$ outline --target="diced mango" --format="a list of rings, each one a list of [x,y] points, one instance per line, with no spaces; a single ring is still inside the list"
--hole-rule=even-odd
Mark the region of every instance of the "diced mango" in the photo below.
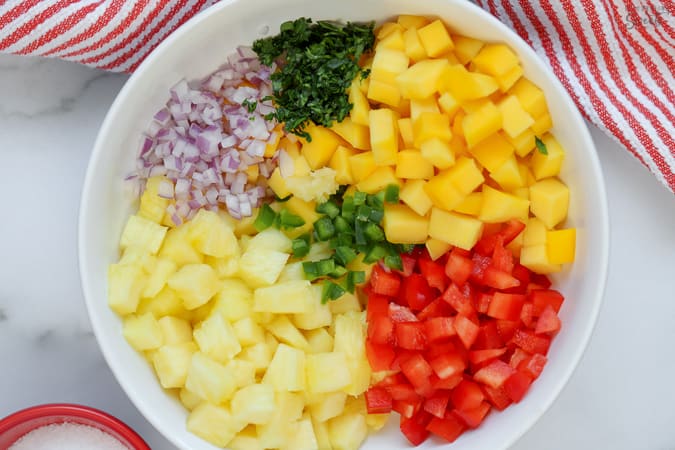
[[[525,70],[518,64],[511,69],[505,73],[495,78],[499,87],[499,90],[503,93],[507,92],[522,76]]]
[[[369,129],[367,126],[354,123],[350,117],[346,117],[342,122],[337,122],[333,123],[331,130],[347,141],[350,145],[356,149],[365,150],[370,150],[370,144]]]
[[[454,48],[454,44],[446,27],[443,22],[438,19],[418,29],[418,34],[424,48],[428,56],[433,58],[443,54],[453,49]]]
[[[383,166],[378,168],[364,179],[355,184],[357,189],[363,192],[374,194],[382,190],[392,184],[400,186],[402,183],[400,179],[395,175],[394,169],[390,166]]]
[[[454,52],[461,64],[465,65],[471,61],[479,52],[485,44],[483,41],[465,36],[461,35],[451,35],[455,46]]]
[[[353,123],[366,126],[369,126],[369,116],[370,107],[367,99],[365,93],[360,90],[359,83],[361,82],[357,79],[353,81],[349,91],[349,102],[351,103],[352,107],[350,114]]]
[[[432,208],[429,223],[429,235],[430,237],[464,249],[469,250],[475,245],[482,232],[483,226],[483,222],[475,218],[451,212],[446,211],[436,208]]]
[[[398,119],[397,123],[401,140],[404,148],[412,148],[414,145],[414,138],[413,131],[412,122],[411,118],[407,117]]]
[[[376,45],[376,52],[384,49],[388,49],[400,51],[405,51],[405,45],[403,35],[402,27],[397,27],[399,28],[393,29],[382,38],[378,38],[378,41]]]
[[[407,181],[400,191],[399,198],[420,216],[425,216],[433,204],[425,190],[424,187],[426,183],[424,180],[417,179]]]
[[[547,133],[541,139],[546,148],[547,154],[544,154],[539,151],[535,151],[531,158],[531,167],[534,175],[537,180],[558,175],[562,166],[564,158],[564,151],[559,143],[551,134]]]
[[[514,150],[513,146],[508,142],[501,133],[494,133],[476,145],[469,149],[469,152],[477,159],[480,164],[486,168],[489,172],[493,172],[500,168],[508,159],[512,157]]]
[[[427,112],[440,113],[438,102],[435,95],[426,98],[420,99],[414,99],[410,101],[410,116],[411,124],[415,122],[423,112]]]
[[[546,243],[547,235],[547,229],[545,224],[539,219],[535,217],[530,217],[523,232],[523,246],[531,246],[542,245]]]
[[[375,110],[371,110],[369,115],[370,125],[370,134],[371,148],[374,161],[376,165],[381,166],[392,165],[396,163],[396,154],[398,151],[398,135],[397,122],[398,118],[396,113],[390,109],[386,108]]]
[[[285,198],[291,194],[286,185],[284,178],[281,175],[280,170],[277,166],[274,170],[268,180],[268,185],[278,198]]]
[[[535,119],[534,123],[530,127],[535,135],[541,136],[552,128],[552,119],[549,113],[546,113],[541,116]]]
[[[437,137],[434,137],[423,141],[420,145],[420,153],[423,158],[424,159],[434,166],[442,170],[451,167],[455,161],[455,157],[448,141]]]
[[[448,171],[450,180],[452,184],[461,194],[466,195],[472,192],[483,183],[484,178],[481,172],[477,166],[474,160],[466,157],[459,157],[454,166]]]
[[[484,46],[473,59],[472,62],[476,69],[481,72],[497,77],[501,76],[510,71],[519,64],[518,57],[507,45],[499,43],[489,43]]]
[[[440,113],[426,112],[422,112],[419,116],[413,123],[413,132],[415,145],[419,146],[428,139],[436,138],[448,141],[452,138],[452,134],[450,124],[450,118],[444,114]]]
[[[409,59],[403,50],[394,50],[387,48],[378,48],[374,55],[370,75],[371,81],[376,80],[391,84],[393,84],[396,77],[408,69]],[[370,89],[373,89],[371,84]]]
[[[404,49],[406,54],[410,59],[411,61],[416,62],[423,60],[427,57],[426,52],[420,40],[417,32],[417,28],[412,27],[404,31],[403,35]]]
[[[384,214],[383,227],[387,240],[393,243],[424,243],[428,235],[428,219],[419,215],[407,206],[400,204],[392,205],[386,204]]]
[[[533,131],[529,127],[519,135],[514,138],[510,137],[507,133],[506,136],[507,140],[514,146],[515,152],[519,157],[524,157],[532,151],[535,147],[535,136]]]
[[[520,264],[537,273],[544,274],[559,272],[562,268],[560,264],[553,264],[548,260],[547,249],[545,243],[540,245],[530,246],[525,246],[521,249],[520,258]]]
[[[393,80],[389,82],[376,79],[370,79],[367,94],[367,98],[376,103],[380,103],[392,107],[396,107],[400,104],[401,98],[401,94],[397,86]]]
[[[456,206],[453,210],[460,213],[473,216],[479,216],[482,205],[483,200],[483,196],[482,192],[473,192],[468,194],[460,204]]]
[[[449,251],[452,247],[452,245],[446,242],[434,238],[430,238],[425,242],[425,246],[432,260],[436,260]]]
[[[455,113],[459,110],[460,106],[459,102],[453,95],[448,92],[443,92],[445,93],[441,94],[438,100],[438,104],[441,108],[442,112],[452,119]]]
[[[502,117],[498,108],[491,102],[485,102],[483,106],[477,110],[466,115],[462,121],[462,126],[463,134],[469,148],[471,148],[487,137],[499,131],[502,125]]]
[[[412,179],[430,179],[434,174],[434,166],[424,157],[420,151],[414,150],[400,150],[397,155],[397,159],[395,175],[399,178]]]
[[[402,96],[411,99],[420,99],[427,98],[434,94],[437,90],[439,80],[445,68],[448,64],[447,60],[437,59],[428,59],[417,62],[396,77],[396,81]]]
[[[398,16],[397,21],[404,29],[416,28],[417,29],[423,27],[429,23],[429,19],[423,16],[415,15],[409,15],[403,14]]]
[[[514,155],[511,155],[504,163],[495,170],[491,172],[490,177],[499,184],[501,188],[507,191],[512,191],[517,188],[524,187],[526,184],[525,172],[521,172],[521,167],[518,163]]]
[[[521,77],[512,87],[509,92],[517,97],[523,108],[532,118],[540,117],[546,113],[547,113],[547,106],[545,97],[543,91],[527,78]]]
[[[568,228],[570,229],[553,230],[547,232],[546,241],[547,256],[550,263],[555,264],[563,264],[573,262],[575,258],[576,238],[576,228]]]
[[[497,106],[501,113],[503,122],[502,126],[507,135],[512,138],[515,138],[521,134],[534,123],[534,119],[524,110],[516,96],[512,95],[508,95],[501,100],[497,105]]]
[[[376,36],[378,40],[382,40],[394,32],[399,31],[403,28],[402,25],[397,22],[386,22],[380,25],[376,31]]]
[[[331,159],[329,162],[329,167],[335,170],[335,181],[339,184],[351,184],[354,182],[349,161],[349,157],[357,153],[352,149],[342,146],[338,146]]]
[[[311,142],[301,139],[302,143],[301,152],[312,170],[315,170],[325,166],[328,162],[337,148],[340,144],[340,139],[330,130],[326,128],[310,124],[304,129],[311,137]]]
[[[555,178],[547,178],[536,183],[530,187],[530,206],[531,212],[545,224],[548,229],[552,229],[566,218],[569,205],[569,190],[567,186]]]
[[[461,64],[457,63],[446,66],[438,81],[438,87],[440,92],[449,92],[456,98],[461,101],[484,98],[497,90],[498,86],[496,80],[489,76],[484,74],[469,71]]]
[[[452,183],[451,169],[441,172],[431,179],[422,185],[424,191],[435,207],[444,209],[449,211],[453,209],[462,202],[466,194],[462,194]]]
[[[526,199],[494,189],[485,185],[482,192],[483,198],[480,212],[478,218],[486,223],[501,223],[513,219],[526,220],[529,214],[529,210],[530,202]]]

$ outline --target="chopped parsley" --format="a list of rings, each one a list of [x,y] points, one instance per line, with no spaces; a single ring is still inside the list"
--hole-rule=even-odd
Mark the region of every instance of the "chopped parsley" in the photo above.
[[[256,112],[255,111],[257,107],[257,103],[258,102],[247,99],[246,99],[240,104],[250,113]]]
[[[545,144],[540,138],[535,136],[535,141],[536,147],[539,152],[544,155],[548,155],[548,153],[547,148]]]
[[[279,35],[256,40],[253,45],[253,49],[258,55],[262,63],[268,66],[277,61],[281,68],[271,75],[273,91],[272,99],[276,108],[266,119],[275,119],[284,125],[286,130],[311,141],[305,129],[309,122],[330,128],[334,121],[342,122],[353,106],[349,103],[347,91],[354,79],[359,75],[363,78],[367,78],[368,72],[361,69],[359,62],[362,55],[372,50],[375,39],[373,31],[375,23],[360,24],[351,22],[344,24],[327,21],[320,21],[313,23],[311,19],[301,18],[281,24]]]

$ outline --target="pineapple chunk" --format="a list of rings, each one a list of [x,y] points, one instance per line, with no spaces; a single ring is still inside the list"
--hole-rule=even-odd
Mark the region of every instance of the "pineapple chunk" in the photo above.
[[[457,206],[453,210],[453,211],[468,215],[477,216],[479,215],[482,206],[483,200],[483,196],[482,192],[472,192],[464,198],[464,200]]]
[[[174,274],[170,276],[167,282],[168,286],[176,292],[182,299],[186,309],[190,310],[195,309],[205,304],[219,291],[221,284],[214,271],[209,265],[203,264],[190,264],[184,266]]]
[[[286,186],[290,192],[294,196],[307,202],[315,200],[322,202],[327,200],[329,196],[335,193],[338,187],[335,180],[336,174],[335,170],[329,167],[323,167],[303,176],[290,176],[285,179]]]
[[[309,410],[313,418],[322,422],[324,422],[339,415],[343,412],[348,394],[339,391],[330,393],[317,395],[317,397],[309,406]]]
[[[275,391],[302,391],[305,387],[305,353],[301,350],[294,348],[282,343],[277,346],[276,351],[263,378],[263,383],[267,383],[271,385]]]
[[[304,270],[301,262],[300,261],[287,264],[281,272],[277,281],[278,283],[282,283],[288,281],[294,281],[305,280]]]
[[[152,359],[153,366],[160,382],[161,386],[167,389],[172,388],[179,388],[184,387],[193,356],[198,351],[197,346],[191,341],[178,344],[172,344],[164,345],[154,352]]]
[[[126,265],[118,264],[110,264],[108,271],[108,303],[111,309],[121,315],[125,315],[135,312],[139,304],[141,293],[145,286],[146,280],[142,266],[139,264],[130,264]]]
[[[304,405],[302,395],[288,392],[277,392],[275,397],[276,403],[276,408],[269,422],[266,424],[256,426],[261,448],[280,448],[290,439],[292,430],[291,424],[302,416]]]
[[[169,277],[176,272],[177,268],[176,264],[170,260],[162,258],[157,258],[154,268],[148,278],[141,297],[148,298],[156,296],[164,287]]]
[[[238,356],[242,360],[250,362],[254,365],[256,372],[262,372],[267,369],[272,358],[273,352],[264,341],[244,348]]]
[[[328,432],[327,423],[312,417],[312,423],[315,435],[317,442],[317,448],[321,450],[333,450]]]
[[[305,334],[306,339],[308,343],[307,353],[320,353],[329,352],[333,350],[333,345],[334,341],[332,336],[327,332],[325,328],[319,328],[307,331]]]
[[[177,344],[185,342],[192,342],[192,328],[190,322],[182,318],[171,316],[166,316],[160,318],[157,322],[162,334],[164,344]]]
[[[170,181],[164,177],[160,176],[150,177],[146,182],[145,189],[140,199],[140,203],[139,207],[138,216],[142,217],[157,223],[161,223],[165,215],[170,200],[159,196],[159,187],[161,183],[170,183]]]
[[[132,347],[139,351],[153,350],[159,348],[163,343],[163,338],[162,331],[155,317],[150,312],[142,315],[130,315],[125,318],[123,324],[123,335]]]
[[[137,308],[137,313],[142,314],[150,312],[157,318],[174,315],[178,316],[187,312],[185,309],[181,300],[175,292],[166,285],[157,295],[151,298],[145,298],[140,301]]]
[[[429,236],[469,251],[476,243],[482,232],[483,226],[483,222],[472,217],[445,211],[437,208],[432,208],[429,224]]]
[[[310,417],[306,415],[300,420],[290,425],[292,431],[290,437],[285,446],[282,447],[281,450],[313,450],[318,448],[318,444]]]
[[[313,285],[312,288],[314,298],[313,303],[313,310],[306,313],[299,313],[294,315],[292,320],[296,327],[302,330],[310,330],[331,325],[333,319],[330,307],[326,304],[321,304],[321,286],[317,285]]]
[[[264,329],[254,321],[252,317],[244,317],[233,323],[232,326],[237,339],[242,346],[252,345],[263,340],[264,338]]]
[[[189,415],[187,421],[187,430],[218,447],[224,447],[234,438],[236,434],[243,426],[236,425],[230,412],[226,407],[213,405],[207,402],[203,402],[194,409]]]
[[[419,215],[407,206],[402,204],[386,204],[384,210],[383,228],[388,241],[394,243],[403,243],[410,244],[422,243],[426,241],[428,234],[428,219]]]
[[[239,280],[235,279],[228,279],[221,282],[221,288],[214,298],[213,313],[218,311],[222,314],[224,318],[231,322],[235,322],[250,315],[252,311],[253,292],[246,284]]]
[[[204,254],[218,258],[234,255],[238,253],[238,244],[233,230],[228,223],[224,221],[218,213],[204,209],[200,209],[191,221],[188,236],[193,246],[199,251]]]
[[[280,315],[276,317],[269,323],[265,325],[266,329],[272,333],[279,340],[291,346],[304,350],[308,348],[308,344],[305,338],[302,334],[291,322],[288,316]]]
[[[168,228],[160,225],[153,221],[133,214],[128,220],[125,226],[120,239],[120,248],[123,250],[129,247],[137,247],[145,249],[151,254],[156,254],[161,246],[167,233]]]
[[[366,423],[365,415],[357,413],[347,413],[332,419],[328,422],[328,431],[332,447],[336,450],[349,450],[359,448],[362,443],[365,439],[368,431]]]
[[[241,345],[231,324],[225,320],[220,312],[216,311],[205,320],[199,324],[193,333],[194,338],[201,351],[206,355],[216,361],[224,363],[238,354],[241,350]]]
[[[292,241],[281,231],[272,227],[270,227],[255,235],[249,242],[246,251],[257,250],[263,250],[267,249],[285,253],[290,253],[292,249]]]
[[[194,409],[200,404],[204,401],[198,396],[185,388],[181,388],[179,392],[179,399],[183,406],[190,411]]]
[[[368,427],[373,431],[378,431],[382,429],[386,424],[391,414],[367,414],[366,417],[366,423]]]
[[[337,299],[328,303],[332,314],[342,314],[350,311],[354,311],[358,312],[362,310],[362,307],[356,295],[347,292]],[[360,255],[346,267],[350,270],[364,270],[366,273],[366,279],[368,279],[372,268],[370,264],[362,264],[363,255]]]
[[[233,375],[224,365],[210,358],[201,352],[196,352],[192,357],[185,383],[185,387],[196,394],[214,404],[219,404],[230,399],[236,388],[236,383]]]
[[[324,353],[308,354],[306,357],[306,378],[307,388],[310,393],[325,393],[340,390],[348,386],[351,382],[351,375],[347,366],[347,359],[344,353],[340,352]]]
[[[225,366],[234,377],[237,388],[245,387],[256,383],[256,366],[251,362],[235,358],[228,362]]]
[[[274,391],[270,385],[262,384],[252,384],[237,391],[234,395],[231,401],[231,410],[234,421],[239,423],[262,424],[269,422],[275,410],[276,405]]]
[[[266,312],[283,314],[302,313],[310,313],[314,311],[316,300],[310,287],[311,283],[307,280],[294,280],[275,284],[270,286],[258,288],[254,292],[254,299],[253,310],[257,312]]]
[[[203,263],[203,257],[191,244],[188,237],[189,231],[189,222],[182,225],[171,229],[167,233],[159,253],[159,256],[172,261],[179,267],[188,264]]]
[[[249,286],[256,287],[269,286],[275,283],[289,258],[289,254],[282,252],[265,248],[248,248],[242,256],[239,262],[239,275]]]
[[[249,425],[238,433],[236,435],[231,441],[227,444],[229,449],[234,450],[259,450],[263,448],[258,438],[256,429],[254,425]]]

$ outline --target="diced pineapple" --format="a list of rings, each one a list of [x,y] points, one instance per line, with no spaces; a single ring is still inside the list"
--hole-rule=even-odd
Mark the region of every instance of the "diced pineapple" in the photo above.
[[[167,233],[159,253],[160,257],[173,261],[179,267],[188,264],[203,263],[203,257],[191,244],[188,237],[189,229],[189,222],[182,225],[171,229]]]
[[[396,163],[396,154],[398,151],[398,142],[397,115],[393,110],[386,108],[375,110],[371,110],[369,115],[370,131],[370,141],[373,158],[375,165],[381,166],[392,165]]]
[[[372,372],[368,360],[364,357],[358,359],[352,358],[348,358],[347,361],[348,368],[351,376],[351,383],[342,390],[350,395],[355,396],[363,394],[369,388]]]
[[[163,388],[180,388],[184,386],[192,360],[192,358],[198,349],[193,341],[176,344],[172,344],[164,345],[154,352],[152,359],[153,366]]]
[[[256,287],[269,286],[275,283],[289,258],[289,254],[282,252],[265,248],[248,248],[239,261],[239,275],[249,286]]]
[[[161,331],[164,344],[177,344],[185,342],[192,342],[192,328],[190,323],[186,320],[178,317],[170,316],[166,316],[160,318],[157,322]]]
[[[160,225],[154,221],[135,215],[129,217],[125,226],[120,239],[120,248],[124,249],[128,247],[137,247],[145,249],[152,254],[156,254],[164,241],[168,228]]]
[[[179,392],[179,399],[182,405],[190,411],[196,408],[203,400],[199,396],[184,388],[181,388]]]
[[[307,353],[319,353],[328,352],[332,351],[333,347],[333,337],[327,332],[325,328],[318,328],[305,332],[305,337],[308,343]]]
[[[429,224],[429,236],[447,243],[461,248],[466,250],[470,250],[478,240],[482,232],[483,226],[483,222],[472,217],[445,211],[437,208],[432,208]]]
[[[140,265],[143,270],[146,274],[151,274],[154,270],[157,262],[157,258],[149,253],[147,249],[135,246],[130,246],[123,251],[118,263],[121,265]]]
[[[386,424],[391,414],[369,414],[365,416],[367,426],[373,431],[378,431],[382,429]]]
[[[196,352],[192,357],[185,382],[185,387],[196,394],[214,404],[219,404],[230,399],[236,388],[236,383],[234,377],[224,365],[210,358],[201,352]]]
[[[167,285],[176,292],[182,299],[186,309],[191,310],[203,305],[206,303],[219,291],[221,284],[214,271],[209,265],[203,264],[190,264],[182,267],[175,273],[168,278]]]
[[[321,287],[318,285],[312,285],[313,297],[313,310],[306,313],[298,313],[294,315],[292,320],[296,327],[302,330],[307,330],[316,329],[321,327],[328,326],[332,323],[333,319],[330,307],[325,303],[321,303]]]
[[[265,328],[273,334],[280,341],[285,343],[293,347],[304,350],[308,348],[308,344],[305,338],[299,330],[295,327],[287,316],[283,315],[278,315],[269,323],[265,325]]]
[[[233,376],[237,388],[245,387],[256,383],[256,367],[252,362],[236,358],[229,361],[225,366]]]
[[[194,338],[200,349],[204,354],[217,361],[224,363],[236,355],[241,351],[241,345],[231,324],[225,320],[220,312],[216,311],[197,326],[193,333]]]
[[[215,212],[204,209],[200,209],[190,223],[190,228],[188,236],[193,246],[203,254],[219,258],[234,255],[238,253],[238,244],[232,228]]]
[[[318,443],[314,431],[311,419],[307,415],[300,420],[291,425],[292,432],[289,439],[281,450],[313,450],[318,448]]]
[[[551,134],[547,133],[541,139],[546,148],[547,153],[544,154],[539,151],[534,152],[531,158],[531,167],[534,175],[537,180],[558,175],[562,166],[564,158],[564,151],[559,143]]]
[[[291,429],[290,424],[301,418],[304,406],[302,395],[288,392],[277,392],[275,397],[276,403],[276,408],[270,420],[267,424],[256,426],[261,448],[280,448],[290,439]]]
[[[166,199],[159,196],[159,186],[163,183],[171,183],[167,178],[160,176],[150,177],[146,182],[145,189],[140,199],[138,215],[156,223],[161,223],[169,203],[169,199]]]
[[[125,315],[135,312],[139,304],[140,298],[146,282],[144,271],[140,264],[110,264],[108,271],[108,303],[111,309],[121,315]]]
[[[255,425],[249,425],[239,432],[235,436],[227,445],[229,449],[234,450],[259,450],[263,448],[258,437]]]
[[[311,124],[306,127],[305,131],[311,136],[311,143],[301,138],[302,144],[301,151],[308,163],[311,169],[315,170],[325,166],[330,159],[333,153],[340,143],[338,136],[329,129]]]
[[[188,414],[187,425],[187,429],[191,432],[214,445],[218,447],[225,447],[242,427],[244,424],[237,426],[229,410],[225,407],[212,404],[204,401]]]
[[[338,187],[335,181],[336,172],[329,167],[323,167],[313,171],[308,174],[302,176],[296,175],[285,178],[286,186],[292,195],[308,202],[315,200],[322,202],[328,199],[328,197],[336,192]]]
[[[161,329],[155,317],[150,312],[142,315],[130,315],[125,318],[123,324],[123,334],[128,343],[134,348],[139,351],[153,350],[159,348],[163,343],[163,337]]]
[[[347,394],[343,392],[338,391],[325,394],[318,394],[316,400],[309,405],[309,410],[313,418],[322,422],[324,422],[341,414],[344,410]]]
[[[253,384],[238,390],[231,399],[231,408],[232,416],[235,422],[255,424],[264,424],[270,421],[274,412],[276,407],[274,391],[270,385],[264,384]]]
[[[548,229],[552,229],[566,218],[569,205],[569,188],[560,181],[554,178],[548,178],[537,182],[530,187],[530,206],[531,212],[545,224]]]
[[[416,63],[405,70],[396,77],[396,82],[402,96],[409,99],[424,99],[433,95],[438,89],[438,82],[445,68],[448,64],[448,60],[438,59],[428,59]]]
[[[333,450],[328,432],[327,423],[312,417],[312,423],[317,442],[317,448],[323,450]]]
[[[217,311],[226,319],[232,323],[250,315],[252,311],[253,297],[253,292],[246,284],[239,280],[235,279],[228,279],[221,282],[221,288],[214,298],[213,314]]]
[[[418,29],[418,34],[421,42],[424,47],[426,52],[429,57],[437,57],[453,49],[454,48],[454,44],[447,29],[443,23],[438,19]]]
[[[162,258],[157,258],[154,268],[147,279],[147,282],[141,296],[147,298],[156,296],[164,287],[168,279],[177,269],[176,264],[170,260]]]
[[[143,314],[150,311],[156,318],[173,315],[179,316],[187,312],[183,306],[183,304],[179,296],[171,289],[166,285],[157,295],[151,298],[143,298],[139,303],[136,312],[139,314]]]
[[[346,413],[332,419],[328,422],[328,430],[331,444],[334,450],[344,450],[357,449],[365,439],[368,433],[366,422],[365,415],[357,413]]]
[[[250,362],[254,365],[256,372],[262,372],[266,370],[269,365],[272,358],[273,352],[264,341],[244,348],[238,356],[242,360]]]
[[[428,219],[419,215],[407,206],[402,204],[386,204],[384,210],[383,228],[388,241],[394,243],[403,243],[407,244],[424,243],[428,235]]]
[[[576,236],[576,228],[568,228],[570,229],[553,230],[547,232],[546,241],[546,249],[549,262],[553,264],[563,264],[573,262],[575,258]]]
[[[310,288],[311,283],[307,280],[294,280],[275,284],[270,286],[258,288],[254,292],[254,299],[253,310],[257,312],[267,312],[284,314],[289,313],[312,313],[315,307],[315,299]]]
[[[429,197],[424,188],[426,182],[423,180],[409,180],[404,185],[399,194],[401,200],[420,216],[424,216],[433,205],[432,201]]]
[[[448,140],[435,137],[424,141],[420,144],[420,153],[425,160],[442,170],[451,167],[455,162],[455,157]]]
[[[357,312],[362,310],[362,306],[359,302],[358,298],[354,294],[347,292],[337,299],[329,302],[329,307],[333,315],[340,314],[355,310]],[[370,270],[372,270],[372,264],[362,264],[363,255],[361,254],[347,266],[348,269],[353,271],[362,270],[366,273],[366,279],[369,279]]]
[[[263,378],[263,383],[267,383],[271,385],[275,391],[302,391],[305,387],[305,355],[304,351],[294,348],[280,342]]]
[[[264,339],[264,329],[254,321],[252,317],[243,317],[232,324],[235,335],[241,346],[248,346],[260,342]]]
[[[257,210],[254,209],[252,215],[248,217],[243,217],[236,221],[234,230],[235,234],[238,238],[242,238],[244,236],[249,236],[254,234],[258,231],[255,228],[254,223],[257,217]]]
[[[351,376],[347,364],[347,359],[344,353],[338,352],[308,354],[306,357],[306,378],[307,388],[310,393],[325,393],[340,390],[348,386],[351,381]]]

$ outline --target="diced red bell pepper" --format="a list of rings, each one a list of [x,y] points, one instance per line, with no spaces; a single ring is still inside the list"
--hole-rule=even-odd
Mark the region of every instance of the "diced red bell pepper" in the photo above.
[[[365,393],[366,406],[368,414],[385,414],[391,412],[392,408],[392,397],[386,388],[378,387],[370,387]]]
[[[543,336],[539,336],[527,331],[518,329],[514,333],[511,342],[517,346],[530,353],[539,353],[543,355],[547,354],[550,344],[550,338]]]
[[[416,258],[412,255],[405,253],[401,253],[400,256],[402,262],[402,266],[403,270],[398,272],[402,274],[405,277],[407,277],[414,273],[416,265]]]
[[[495,321],[497,330],[503,342],[509,342],[512,338],[515,332],[520,326],[519,321],[497,320]]]
[[[462,254],[455,248],[450,253],[445,268],[445,272],[452,282],[460,286],[464,285],[471,275],[473,264],[471,258]]]
[[[461,410],[470,410],[479,406],[483,401],[485,397],[483,392],[477,383],[466,379],[464,379],[456,388],[452,390],[450,397],[454,408]]]
[[[477,371],[473,376],[474,380],[494,388],[502,387],[504,383],[516,370],[508,364],[500,360],[493,360],[491,363]]]
[[[428,438],[429,432],[426,428],[428,421],[420,420],[415,417],[407,418],[401,415],[400,422],[400,430],[406,438],[412,445],[417,446],[424,442]]]
[[[421,273],[427,281],[430,286],[439,290],[440,291],[444,291],[448,283],[448,277],[446,276],[444,267],[440,264],[429,259],[423,258],[418,259],[418,265]]]
[[[434,417],[427,426],[427,430],[436,435],[443,438],[449,442],[453,442],[461,435],[465,428],[464,424],[455,416],[452,414],[446,414],[446,416],[442,419]]]
[[[425,320],[429,318],[441,316],[448,316],[452,314],[452,308],[441,298],[443,297],[438,297],[430,303],[421,311],[417,314],[418,320]]]
[[[424,323],[420,322],[401,322],[395,324],[394,328],[395,332],[396,343],[398,347],[409,350],[423,350],[426,348],[427,342],[425,331]]]
[[[440,378],[436,375],[432,376],[432,386],[437,390],[451,390],[455,388],[463,379],[463,373],[459,373],[444,379]]]
[[[548,289],[551,287],[552,283],[549,277],[543,274],[539,274],[532,271],[530,275],[531,279],[531,283],[538,284],[536,285],[542,286],[543,289]]]
[[[452,337],[447,341],[435,344],[431,346],[426,350],[425,355],[428,361],[442,355],[449,353],[456,353],[462,355],[460,347],[462,346],[457,337]]]
[[[466,295],[452,282],[444,292],[441,298],[456,310],[460,314],[467,316],[471,316],[475,315],[475,311],[472,300],[469,296]]]
[[[516,321],[520,319],[522,307],[526,299],[526,295],[516,294],[511,294],[499,292],[495,292],[488,308],[487,315],[497,319]]]
[[[539,290],[534,290],[529,293],[529,299],[533,304],[533,315],[537,318],[543,311],[549,304],[557,314],[565,298],[558,291],[547,289],[537,289]]]
[[[518,370],[522,371],[529,375],[534,379],[538,378],[547,362],[547,357],[541,354],[536,354],[530,355],[522,361],[517,366]]]
[[[504,246],[508,245],[515,238],[524,230],[525,224],[513,218],[501,226],[499,231],[495,233],[488,233],[480,238],[474,247],[474,250],[479,253],[486,255],[492,254],[498,238],[501,238]]]
[[[527,352],[519,348],[515,348],[509,360],[509,364],[514,368],[518,369],[521,362],[527,360],[531,355]]]
[[[490,403],[484,401],[477,407],[470,410],[460,410],[456,409],[452,411],[467,427],[471,428],[475,428],[479,426],[487,415],[491,408]]]
[[[366,313],[367,321],[369,322],[377,317],[386,316],[388,315],[390,301],[392,301],[388,297],[376,294],[371,294],[368,296],[368,300],[366,308]]]
[[[472,271],[470,277],[470,279],[476,283],[483,284],[483,280],[485,271],[491,264],[491,257],[482,255],[476,252],[471,255],[472,265]]]
[[[487,385],[482,385],[483,392],[484,392],[487,399],[497,410],[503,410],[510,405],[512,401],[508,395],[503,387],[497,388],[493,388]]]
[[[421,401],[412,402],[410,401],[394,400],[392,403],[392,410],[398,412],[402,417],[409,418],[413,417],[421,407]]]
[[[523,305],[521,310],[520,319],[523,324],[527,327],[531,327],[535,324],[533,316],[533,304],[527,300]]]
[[[428,412],[435,417],[444,418],[448,404],[450,397],[450,391],[437,391],[425,400],[424,399],[423,405],[423,409]]]
[[[529,389],[533,379],[532,377],[525,373],[520,371],[516,371],[504,382],[504,389],[508,396],[516,403],[520,402]]]
[[[393,323],[406,322],[414,322],[419,320],[416,315],[406,306],[402,306],[395,303],[389,303],[388,315]]]
[[[380,265],[375,264],[371,272],[370,285],[373,293],[394,297],[398,295],[401,282],[400,277],[394,272],[386,272]]]
[[[547,305],[542,312],[539,317],[536,323],[535,330],[535,334],[555,334],[560,330],[561,326],[561,322],[558,316],[555,311],[551,305]]]
[[[484,292],[477,292],[475,298],[475,307],[478,313],[486,314],[490,303],[492,299],[492,294]]]
[[[391,373],[384,376],[380,381],[375,384],[378,386],[383,387],[387,387],[399,384],[403,384],[407,382],[404,376],[399,372]]]
[[[503,241],[503,237],[499,236],[496,241],[496,244],[493,253],[493,258],[492,265],[497,269],[506,273],[511,274],[513,270],[514,266],[513,256],[510,250],[506,249]]]
[[[378,344],[390,344],[394,342],[394,325],[390,318],[387,315],[383,316],[374,317],[368,324],[367,334],[371,341]]]
[[[480,325],[478,335],[473,345],[473,349],[479,350],[500,348],[504,346],[504,342],[499,333],[497,326],[497,321],[488,319],[483,321],[482,325]]]
[[[477,325],[464,315],[458,314],[455,318],[454,324],[455,328],[460,339],[466,349],[470,349],[476,339],[478,335],[479,330],[479,326]]]
[[[365,347],[368,360],[372,370],[376,372],[379,371],[389,370],[395,358],[395,350],[390,344],[380,344],[372,342],[370,339],[366,339]]]
[[[454,327],[454,317],[449,317],[435,317],[428,319],[424,322],[425,332],[427,339],[430,344],[435,343],[456,335],[456,331]]]
[[[429,361],[429,364],[438,377],[444,379],[462,373],[466,367],[466,363],[459,353],[452,352],[440,355]]]
[[[402,283],[401,294],[406,305],[410,307],[413,311],[419,311],[425,308],[434,298],[434,292],[423,275],[414,273],[404,278]]]
[[[475,350],[469,351],[469,361],[473,364],[481,364],[497,358],[506,353],[506,346],[501,348],[495,348],[480,350]]]
[[[433,372],[433,369],[420,353],[416,353],[400,363],[401,370],[408,380],[415,388],[423,387],[431,383],[429,379]]]
[[[527,286],[530,281],[530,270],[523,266],[518,263],[516,263],[513,268],[512,275],[519,280],[522,286]]]
[[[485,268],[481,281],[483,285],[498,289],[503,290],[519,286],[520,285],[520,281],[508,273],[491,266]]]
[[[416,393],[414,388],[406,381],[401,383],[385,387],[393,400],[415,402],[420,400],[420,396]]]

